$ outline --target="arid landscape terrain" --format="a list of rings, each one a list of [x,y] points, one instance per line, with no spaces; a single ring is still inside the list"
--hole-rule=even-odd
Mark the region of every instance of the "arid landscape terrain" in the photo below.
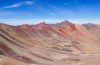
[[[17,26],[0,23],[0,65],[100,65],[100,25],[88,23],[89,24],[75,24],[70,22],[66,20],[60,23],[52,24],[47,24],[44,22],[42,22],[38,24],[34,24],[28,25],[30,24],[17,25]]]

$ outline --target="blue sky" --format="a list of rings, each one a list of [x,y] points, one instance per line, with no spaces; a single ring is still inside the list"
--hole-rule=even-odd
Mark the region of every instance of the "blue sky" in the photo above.
[[[14,25],[18,24],[22,24],[26,23],[33,24],[40,23],[38,22],[44,21],[48,23],[53,23],[60,22],[67,19],[68,20],[74,23],[93,23],[100,24],[100,0],[0,0],[0,21],[1,23],[14,24]]]

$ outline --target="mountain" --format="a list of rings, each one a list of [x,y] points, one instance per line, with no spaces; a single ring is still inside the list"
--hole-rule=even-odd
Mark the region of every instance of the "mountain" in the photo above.
[[[44,22],[43,22],[41,23],[40,23],[36,25],[38,29],[44,30],[47,31],[53,30],[52,29],[49,25]]]
[[[18,25],[18,27],[20,27],[24,29],[35,30],[36,28],[36,26],[34,25],[22,24],[24,25]]]
[[[61,23],[52,24],[48,24],[51,26],[56,27],[62,27],[67,26],[72,24],[74,23],[72,23],[67,20],[64,20],[66,21],[62,21]]]
[[[52,28],[44,22],[34,25],[22,24],[24,25],[19,25],[17,26],[24,29],[33,30],[42,30],[47,31],[52,30]]]
[[[34,64],[39,65],[75,65],[89,65],[87,64],[94,65],[98,65],[100,64],[99,60],[100,54],[100,25],[94,24],[74,24],[69,22],[69,21],[66,20],[60,23],[52,24],[47,24],[44,22],[34,25],[25,24],[16,26],[4,24],[1,23],[0,26],[0,64],[3,65],[15,65],[21,63],[19,64],[23,65],[24,62],[25,64],[26,65],[30,65]],[[12,60],[15,59],[14,61]],[[13,63],[14,62],[16,63]]]

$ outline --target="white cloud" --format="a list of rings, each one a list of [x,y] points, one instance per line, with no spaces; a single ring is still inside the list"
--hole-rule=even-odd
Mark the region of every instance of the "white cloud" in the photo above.
[[[33,3],[33,1],[22,1],[24,2],[14,3],[14,4],[3,7],[4,8],[14,8],[18,7],[22,5],[32,5]]]
[[[21,6],[23,3],[19,3],[15,4],[11,4],[13,5],[2,7],[5,8],[13,8]]]

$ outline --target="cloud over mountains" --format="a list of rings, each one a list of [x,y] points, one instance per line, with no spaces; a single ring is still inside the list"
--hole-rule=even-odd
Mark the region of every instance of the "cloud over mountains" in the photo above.
[[[5,6],[2,8],[14,8],[19,7],[23,5],[32,5],[33,3],[33,1],[25,1],[21,2],[15,3],[11,5]]]

